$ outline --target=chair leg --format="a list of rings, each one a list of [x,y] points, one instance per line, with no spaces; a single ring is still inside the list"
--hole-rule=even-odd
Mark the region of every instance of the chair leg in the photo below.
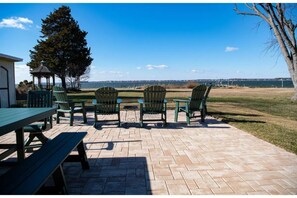
[[[121,124],[120,117],[120,112],[118,112],[118,123],[119,121],[118,125],[120,128]]]
[[[49,118],[50,128],[54,127],[53,126],[53,117],[51,115]]]
[[[84,108],[83,111],[83,117],[84,123],[88,123],[87,122],[86,112]]]
[[[204,105],[205,109],[205,115],[209,114],[208,113],[207,109],[207,105],[206,104]]]
[[[96,109],[94,110],[94,126],[96,127],[96,123],[97,123],[97,112],[96,112]],[[96,107],[95,107],[96,108]]]
[[[186,113],[186,121],[189,126],[190,124],[190,114],[188,113]]]
[[[165,112],[164,115],[164,126],[167,126],[167,112]]]
[[[176,102],[175,113],[175,118],[174,119],[176,123],[178,120],[179,107],[179,103]]]
[[[60,122],[60,112],[57,112],[56,123],[59,124]]]
[[[143,115],[141,111],[140,116],[140,127],[143,127]]]
[[[201,122],[204,122],[205,120],[206,115],[205,112],[205,108],[202,108],[201,112],[200,110],[201,116]]]
[[[70,114],[70,126],[73,126],[74,114],[72,111]]]

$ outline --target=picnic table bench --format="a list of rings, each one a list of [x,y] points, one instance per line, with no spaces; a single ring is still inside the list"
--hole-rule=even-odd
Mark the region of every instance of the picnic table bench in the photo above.
[[[0,176],[0,194],[27,195],[37,194],[39,193],[46,192],[44,185],[50,176],[53,176],[55,186],[50,188],[51,190],[55,190],[55,194],[68,194],[64,175],[62,165],[65,162],[72,162],[77,161],[81,163],[83,169],[89,169],[89,165],[87,159],[83,143],[83,138],[86,136],[87,132],[66,132],[61,134],[45,143],[42,147],[20,163]],[[79,155],[69,155],[75,149],[77,149]]]

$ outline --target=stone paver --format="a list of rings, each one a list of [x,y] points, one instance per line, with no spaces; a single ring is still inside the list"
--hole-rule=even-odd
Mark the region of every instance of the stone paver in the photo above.
[[[260,195],[297,194],[297,156],[229,125],[218,121],[211,117],[207,117],[204,124],[199,123],[199,118],[188,127],[185,122],[185,116],[181,114],[178,123],[173,122],[174,111],[169,110],[168,115],[168,126],[163,128],[161,122],[145,124],[145,128],[140,128],[136,122],[139,118],[139,112],[136,112],[136,118],[133,111],[122,112],[122,122],[128,122],[119,127],[111,123],[100,125],[94,128],[94,116],[92,112],[88,112],[88,124],[82,124],[80,115],[75,117],[74,126],[70,127],[67,121],[62,120],[60,124],[55,124],[53,128],[44,134],[52,139],[62,132],[88,131],[84,141],[90,165],[90,170],[82,170],[79,163],[69,163],[64,165],[64,170],[70,194],[85,194],[132,195],[136,194],[167,195],[209,195],[226,194],[249,195]],[[14,132],[1,137],[0,143],[9,143],[15,141]],[[102,116],[101,119],[111,119],[113,116]],[[0,174],[7,170],[0,168]],[[14,154],[8,158],[15,158]]]

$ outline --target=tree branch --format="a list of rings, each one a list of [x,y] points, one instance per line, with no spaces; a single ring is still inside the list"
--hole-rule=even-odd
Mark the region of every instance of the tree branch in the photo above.
[[[247,15],[254,16],[258,16],[258,14],[250,12],[243,12],[238,9],[237,4],[235,4],[235,8],[233,10],[237,13],[241,15]],[[245,5],[249,8],[250,8],[248,4]]]

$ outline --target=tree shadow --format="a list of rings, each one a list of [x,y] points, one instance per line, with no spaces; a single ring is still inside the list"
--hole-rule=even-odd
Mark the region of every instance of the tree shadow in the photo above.
[[[229,118],[225,117],[221,119],[223,121],[221,122],[230,123],[232,122],[235,123],[233,122],[238,123],[266,123],[265,121],[255,120],[251,120],[241,119]]]
[[[222,116],[226,115],[235,116],[247,116],[257,117],[261,116],[257,114],[241,113],[236,113],[220,112],[209,112],[209,115],[214,116]]]
[[[232,122],[239,123],[266,123],[266,122],[258,120],[253,120],[248,118],[251,117],[257,117],[262,116],[257,114],[242,113],[238,113],[220,112],[211,112],[210,114],[216,118],[220,119],[222,122],[227,123],[227,124]],[[234,116],[248,117],[247,118],[247,119],[234,118]]]

